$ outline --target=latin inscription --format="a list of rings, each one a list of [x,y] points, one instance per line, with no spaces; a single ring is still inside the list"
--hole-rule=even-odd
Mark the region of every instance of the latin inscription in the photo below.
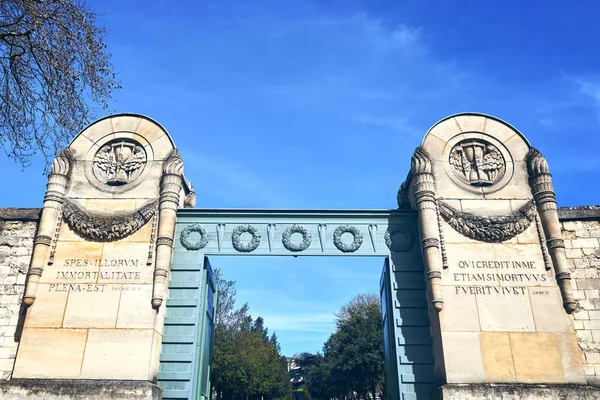
[[[103,292],[107,291],[107,284],[65,284],[60,283],[56,284],[49,284],[49,292],[65,292],[69,291],[76,292],[85,292],[89,293],[98,292]],[[112,286],[112,291],[140,291],[144,289],[136,285],[124,287],[120,286],[122,285]]]
[[[49,292],[65,292],[70,291],[75,292],[90,293],[120,290],[129,291],[142,290],[136,285],[124,287],[120,285],[110,285],[115,283],[132,282],[139,281],[144,278],[142,275],[147,270],[145,262],[135,259],[114,259],[110,258],[98,259],[72,258],[64,260],[61,270],[55,271],[54,280],[59,282],[49,285]],[[95,271],[89,271],[89,269],[95,269]],[[87,283],[75,283],[78,281]]]
[[[545,283],[549,280],[544,272],[535,272],[539,271],[536,261],[508,261],[481,260],[477,261],[459,261],[457,265],[459,269],[451,274],[453,282],[456,284],[455,289],[455,294],[482,295],[520,296],[528,294],[527,288]],[[545,295],[550,293],[546,290],[539,290],[532,293],[538,295]],[[468,287],[461,285],[461,283],[469,283]]]
[[[88,266],[111,267],[137,267],[139,264],[139,260],[135,259],[97,259],[93,260],[85,259],[65,259],[63,266],[68,267],[84,267]]]
[[[49,292],[66,292],[70,290],[74,292],[104,292],[106,288],[106,284],[49,284]]]
[[[93,280],[97,279],[108,280],[134,279],[141,280],[140,272],[126,271],[127,272],[119,271],[103,271],[99,272],[79,271],[57,271],[56,279],[59,280],[63,279],[66,280]]]

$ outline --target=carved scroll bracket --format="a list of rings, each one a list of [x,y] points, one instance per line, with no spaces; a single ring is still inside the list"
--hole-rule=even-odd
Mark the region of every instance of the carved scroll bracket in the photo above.
[[[441,311],[443,307],[443,300],[441,284],[442,259],[439,247],[440,239],[440,233],[437,221],[437,207],[435,195],[434,177],[432,173],[432,168],[431,161],[428,154],[422,147],[417,147],[411,160],[411,170],[410,175],[416,204],[418,212],[418,218],[419,228],[421,235],[425,267],[428,285],[428,288],[431,294],[431,301],[434,307],[437,311]]]
[[[25,306],[29,307],[34,303],[40,278],[43,272],[45,263],[52,244],[52,238],[56,236],[57,224],[60,220],[61,216],[61,209],[70,175],[72,158],[71,149],[67,148],[59,152],[53,162],[51,172],[48,178],[47,188],[44,199],[44,204],[36,238],[34,241],[34,245],[23,302]]]
[[[557,282],[562,294],[564,308],[569,313],[574,312],[578,306],[573,295],[568,268],[565,248],[558,216],[555,194],[552,183],[551,176],[546,160],[540,152],[534,148],[530,148],[527,160],[528,165],[529,181],[534,197],[535,202],[539,216],[547,242],[547,247],[555,270]]]

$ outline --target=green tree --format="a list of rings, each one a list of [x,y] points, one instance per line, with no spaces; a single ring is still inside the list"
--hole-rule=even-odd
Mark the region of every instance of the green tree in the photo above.
[[[356,392],[364,398],[369,392],[375,397],[378,388],[383,385],[384,367],[384,356],[382,322],[379,298],[376,294],[358,294],[336,314],[336,320],[337,330],[331,336],[325,349],[325,357],[330,358],[333,364],[333,375],[337,371],[343,374],[349,389]]]
[[[314,364],[309,367],[306,376],[306,386],[311,396],[315,400],[327,400],[333,398],[342,398],[346,393],[343,388],[343,384],[340,380],[340,375],[337,376],[333,370],[331,360],[326,358],[321,354],[313,355]]]
[[[280,355],[280,348],[275,332],[269,337],[263,318],[259,316],[255,321],[248,313],[248,305],[244,304],[241,308],[235,310],[235,282],[225,280],[220,270],[215,269],[215,278],[219,292],[215,332],[214,353],[211,382],[218,399],[268,399],[281,398],[289,394],[290,388],[286,359]]]
[[[64,147],[73,136],[90,121],[98,107],[107,108],[112,92],[120,86],[116,79],[105,44],[106,30],[96,23],[96,14],[86,6],[83,0],[2,0],[0,4],[0,143],[6,154],[16,162],[26,167],[35,153],[41,152],[48,162],[60,148]]]

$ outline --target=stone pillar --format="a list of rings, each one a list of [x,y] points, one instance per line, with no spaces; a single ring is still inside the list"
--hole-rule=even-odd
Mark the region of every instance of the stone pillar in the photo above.
[[[399,206],[404,207],[409,203],[418,211],[425,269],[430,284],[431,296],[430,313],[437,379],[442,388],[437,395],[444,399],[464,399],[464,386],[480,390],[472,398],[496,398],[499,392],[512,393],[511,385],[586,384],[572,317],[562,309],[572,310],[574,305],[569,284],[554,197],[546,164],[521,133],[504,122],[489,116],[474,114],[461,114],[446,118],[432,127],[413,156],[410,173],[398,196]],[[532,386],[527,386],[519,396],[526,395]]]
[[[12,378],[27,379],[26,387],[41,398],[46,395],[53,397],[55,387],[69,387],[92,398],[105,398],[106,392],[115,393],[111,399],[160,398],[160,389],[156,386],[165,314],[165,288],[169,268],[177,208],[192,204],[195,197],[190,185],[183,177],[182,160],[169,135],[159,124],[144,116],[124,114],[101,119],[84,129],[56,159],[50,177],[24,301],[28,306]],[[120,385],[116,381],[128,381],[121,391],[114,389]]]
[[[72,155],[70,149],[63,149],[56,157],[52,165],[51,172],[48,179],[47,189],[45,195],[43,208],[37,234],[34,240],[34,246],[28,275],[27,284],[23,301],[24,305],[28,307],[34,303],[39,281],[44,269],[44,265],[48,260],[51,246],[57,238],[57,224],[60,224],[61,218],[61,210],[64,197],[69,179],[70,165]]]

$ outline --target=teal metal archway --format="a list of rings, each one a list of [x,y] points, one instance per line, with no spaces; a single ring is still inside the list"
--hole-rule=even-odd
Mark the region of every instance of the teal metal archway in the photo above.
[[[166,312],[158,383],[163,389],[163,399],[204,399],[210,397],[209,362],[212,350],[212,330],[214,315],[215,288],[209,261],[211,256],[221,255],[252,256],[372,256],[385,258],[381,281],[381,293],[385,348],[386,380],[386,399],[429,399],[435,386],[433,353],[430,333],[423,267],[416,212],[405,210],[277,210],[225,210],[181,209],[178,214]]]

